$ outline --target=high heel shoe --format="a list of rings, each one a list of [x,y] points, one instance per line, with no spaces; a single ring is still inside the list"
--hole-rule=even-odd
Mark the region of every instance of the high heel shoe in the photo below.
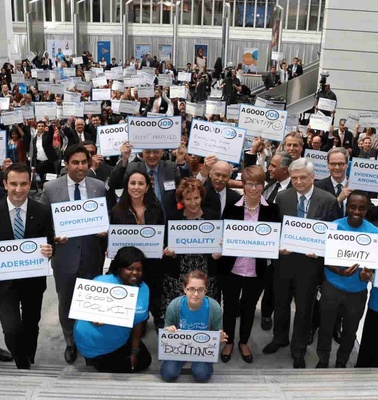
[[[252,354],[246,355],[244,355],[242,351],[240,342],[239,341],[238,346],[239,350],[243,360],[244,361],[247,363],[251,364],[253,361],[253,356]]]
[[[234,343],[232,343],[232,345],[231,350],[229,354],[224,354],[222,350],[221,357],[221,361],[224,363],[226,363],[230,361],[232,352],[234,347]]]

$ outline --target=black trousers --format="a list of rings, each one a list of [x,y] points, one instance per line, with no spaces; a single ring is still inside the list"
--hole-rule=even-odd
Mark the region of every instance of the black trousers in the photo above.
[[[378,368],[378,350],[377,335],[378,317],[378,313],[372,309],[368,308],[364,324],[362,337],[358,357],[356,367],[359,368]]]
[[[0,318],[4,334],[5,343],[15,360],[17,368],[24,368],[28,366],[30,360],[34,360],[39,332],[39,324],[41,313],[43,294],[46,289],[46,277],[31,278],[5,281],[0,281]]]
[[[253,325],[256,307],[261,294],[264,288],[264,279],[257,277],[245,277],[230,273],[223,287],[223,303],[224,308],[223,321],[223,329],[228,335],[228,343],[234,343],[235,327],[238,311],[240,308],[240,318],[239,341],[242,345],[248,343]]]
[[[265,279],[265,285],[264,292],[261,303],[261,314],[262,318],[264,318],[271,317],[273,313],[274,309],[274,295],[273,284],[274,268],[272,264],[271,265],[267,267],[264,279]]]
[[[133,371],[131,368],[131,364],[130,360],[132,344],[131,337],[125,345],[111,353],[92,358],[86,358],[87,365],[93,366],[97,371],[102,372],[122,373],[139,372],[147,369],[150,365],[152,360],[149,351],[142,341],[140,341],[140,351],[137,356],[137,363]]]

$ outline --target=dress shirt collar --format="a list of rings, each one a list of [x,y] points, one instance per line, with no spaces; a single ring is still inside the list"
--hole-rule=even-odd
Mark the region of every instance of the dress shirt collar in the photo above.
[[[82,181],[78,182],[73,181],[67,173],[67,183],[68,187],[76,186],[74,185],[77,183],[79,183],[79,187],[84,188],[86,188],[86,184],[85,177]]]
[[[17,206],[13,205],[9,199],[9,197],[7,197],[7,202],[9,211],[11,211],[16,208],[21,208],[26,214],[27,210],[28,200],[27,198],[26,201],[19,207],[15,207]]]
[[[240,206],[244,206],[244,202],[245,196],[244,194],[237,202],[236,204],[235,202],[235,206],[240,207]],[[268,206],[268,204],[264,197],[262,196],[261,195],[260,204],[264,206]]]

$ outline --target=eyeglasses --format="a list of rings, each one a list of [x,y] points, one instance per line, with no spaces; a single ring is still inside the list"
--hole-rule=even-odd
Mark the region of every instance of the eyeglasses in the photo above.
[[[338,162],[340,163],[335,162],[331,162],[330,164],[329,162],[329,166],[333,167],[331,168],[338,167],[343,167],[347,164],[344,162]]]
[[[185,289],[190,293],[193,294],[196,292],[201,295],[206,293],[207,289],[202,287],[200,288],[189,287]]]

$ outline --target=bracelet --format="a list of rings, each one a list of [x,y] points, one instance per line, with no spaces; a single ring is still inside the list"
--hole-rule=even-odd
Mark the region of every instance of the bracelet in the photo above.
[[[132,348],[131,350],[131,354],[139,354],[140,350],[139,348]]]

